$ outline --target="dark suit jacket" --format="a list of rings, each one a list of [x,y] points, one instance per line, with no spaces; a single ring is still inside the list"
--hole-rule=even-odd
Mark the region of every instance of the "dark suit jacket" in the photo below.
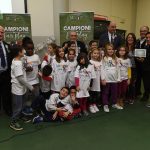
[[[79,49],[80,47],[80,53],[84,53],[88,54],[87,49],[84,43],[80,41],[77,40],[77,45]],[[62,46],[63,48],[65,44],[70,42],[71,41],[67,41],[63,43]],[[68,49],[65,49],[65,55],[68,51]]]
[[[12,58],[13,60],[12,55],[10,48],[10,45],[4,41],[2,41],[5,48],[6,55],[7,57],[7,61],[8,67],[7,71],[10,72],[11,68]]]
[[[140,44],[140,40],[139,38],[136,42],[135,48],[140,49],[145,49],[146,48],[145,44],[146,46],[146,38],[145,40],[142,44],[141,46]],[[135,57],[135,61],[137,72],[141,72],[142,68],[143,68],[142,65],[143,63],[137,59]]]
[[[99,41],[99,46],[100,48],[105,47],[106,44],[110,43],[109,39],[108,32],[106,32],[100,36]],[[116,50],[117,49],[124,43],[122,37],[120,35],[116,34],[113,45],[114,45],[114,49]]]

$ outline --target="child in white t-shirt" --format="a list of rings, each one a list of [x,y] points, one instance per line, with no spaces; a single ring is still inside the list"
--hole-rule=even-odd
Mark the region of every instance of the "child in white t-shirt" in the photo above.
[[[120,77],[121,81],[118,84],[118,104],[123,107],[125,98],[126,96],[127,89],[129,84],[130,84],[131,74],[131,61],[128,57],[128,53],[125,47],[123,46],[122,46],[118,49],[117,54],[117,56],[120,58],[118,58],[120,66]]]
[[[13,55],[14,53],[14,58],[12,62],[11,69],[11,76],[12,90],[11,88],[12,96],[12,109],[13,111],[11,121],[10,127],[15,130],[21,130],[23,129],[19,123],[18,121],[21,116],[21,113],[23,108],[24,100],[27,88],[31,91],[33,91],[34,87],[27,82],[26,78],[26,74],[25,69],[21,60],[21,59],[24,55],[24,52],[22,47],[15,45],[14,45],[12,49]]]
[[[52,77],[53,79],[51,83],[51,89],[52,93],[59,93],[62,87],[65,87],[66,83],[67,74],[68,64],[67,60],[65,56],[64,51],[61,47],[57,47],[56,52],[56,58],[53,60],[52,65]]]
[[[99,110],[96,104],[99,103],[100,105],[100,90],[101,92],[100,85],[100,79],[101,69],[100,54],[100,50],[98,49],[92,49],[91,52],[91,58],[90,62],[94,67],[96,75],[96,77],[97,78],[93,79],[93,83],[91,88],[90,91],[89,105],[89,109],[91,113],[95,113],[99,111]]]
[[[117,96],[118,86],[118,82],[120,82],[120,70],[118,60],[115,54],[115,50],[113,49],[113,45],[111,44],[107,44],[105,50],[105,55],[103,59],[102,60],[101,74],[102,86],[103,84],[102,91],[102,95],[103,107],[105,112],[109,112],[109,106],[108,108],[109,103],[110,95],[111,97],[112,103],[112,107],[118,109],[124,109],[121,106],[117,105]]]
[[[51,84],[52,76],[51,75],[52,71],[52,67],[49,65],[45,65],[42,70],[43,71],[39,72],[40,87],[40,93],[45,99],[49,99],[51,92]]]
[[[33,42],[28,42],[26,45],[25,49],[26,51],[25,61],[26,71],[27,79],[28,83],[32,85],[33,87],[34,85],[34,93],[32,93],[29,91],[27,92],[28,98],[27,107],[28,105],[27,109],[30,109],[31,104],[32,100],[36,98],[38,95],[39,97],[39,82],[38,73],[40,65],[41,64],[39,56],[36,54],[34,54],[34,46]],[[30,113],[31,112],[27,113],[28,110],[23,110],[24,114],[28,115],[32,114]]]
[[[94,66],[90,64],[86,54],[82,53],[78,55],[77,59],[78,65],[75,72],[75,82],[77,90],[77,94],[76,96],[79,102],[81,110],[86,117],[88,115],[87,108],[87,99],[89,96],[89,90],[92,85],[92,79],[96,78],[96,75],[94,70]]]
[[[76,56],[75,50],[74,49],[70,49],[69,48],[67,57],[68,59],[68,68],[67,73],[68,71],[67,75],[67,79],[66,84],[70,89],[71,86],[75,86],[75,81],[74,76],[77,65],[77,62],[75,58]]]

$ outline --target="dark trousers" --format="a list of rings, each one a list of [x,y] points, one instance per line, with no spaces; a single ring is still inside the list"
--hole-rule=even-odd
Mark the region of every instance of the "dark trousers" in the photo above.
[[[118,83],[118,97],[119,99],[127,97],[126,96],[127,88],[128,86],[127,81],[129,80],[124,80]]]
[[[143,75],[142,73],[143,77],[143,82],[145,93],[144,94],[145,96],[149,96],[150,92],[150,71],[143,71]]]
[[[51,112],[47,111],[45,106],[46,100],[43,96],[39,96],[35,99],[34,99],[31,106],[34,111],[34,113],[35,115],[40,114],[41,114],[41,110],[44,114],[44,117],[43,115],[44,121],[52,121],[52,118],[53,112]]]
[[[41,92],[40,90],[40,95],[42,95],[45,99],[49,99],[51,94],[51,91],[45,92]]]
[[[2,109],[4,110],[6,114],[10,116],[12,112],[12,108],[11,95],[11,82],[10,73],[6,71],[0,74],[0,109],[4,108]]]
[[[127,99],[132,100],[136,99],[135,98],[135,89],[136,91],[135,85],[137,77],[137,72],[135,68],[131,68],[131,76],[130,85],[128,87],[127,92],[127,96],[126,94]]]
[[[100,91],[91,91],[89,92],[90,96],[88,100],[89,105],[96,104],[100,104]]]
[[[117,100],[117,89],[118,91],[117,87],[117,83],[108,83],[104,86],[102,86],[102,99],[103,105],[109,105],[109,101],[110,97],[112,101],[112,104],[116,104]]]

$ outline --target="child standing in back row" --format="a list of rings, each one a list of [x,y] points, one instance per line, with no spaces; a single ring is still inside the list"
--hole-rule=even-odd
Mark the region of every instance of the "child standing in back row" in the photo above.
[[[109,99],[111,98],[112,102],[112,107],[118,109],[124,109],[121,106],[117,105],[117,92],[118,88],[117,85],[120,80],[120,72],[118,60],[115,54],[115,52],[112,44],[107,44],[105,48],[105,55],[102,61],[101,74],[102,86],[103,84],[102,95],[103,107],[105,112],[109,112]],[[110,95],[111,97],[109,97]]]
[[[72,86],[75,86],[75,81],[74,77],[77,64],[77,60],[75,59],[76,55],[76,53],[74,49],[70,49],[69,48],[67,57],[68,59],[68,68],[67,73],[68,71],[67,76],[67,78],[66,83],[69,88]]]

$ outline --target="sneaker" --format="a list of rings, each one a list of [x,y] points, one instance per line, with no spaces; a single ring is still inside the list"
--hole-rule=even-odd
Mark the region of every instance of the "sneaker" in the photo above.
[[[27,123],[31,122],[31,118],[30,118],[27,116],[23,116],[22,115],[21,120],[23,120],[24,123]]]
[[[139,100],[141,101],[145,102],[143,101],[148,101],[149,97],[148,95],[143,95],[143,97]]]
[[[22,114],[25,114],[23,115],[29,116],[33,115],[33,109],[30,107],[25,107],[22,112]]]
[[[129,104],[134,104],[134,100],[132,99],[133,100],[129,100]]]
[[[96,113],[95,109],[93,105],[90,105],[89,107],[89,111],[92,113]]]
[[[96,112],[99,112],[99,110],[97,106],[96,105],[95,103],[93,106],[93,107]]]
[[[105,105],[103,106],[104,112],[109,112],[109,108],[108,105]]]
[[[43,117],[42,117],[38,115],[39,116],[34,117],[32,121],[34,123],[32,124],[36,124],[42,122],[43,122]]]
[[[16,121],[14,121],[10,123],[10,128],[12,128],[14,130],[19,131],[23,130],[23,126],[22,128],[21,125]]]
[[[150,98],[147,102],[146,107],[150,107]]]
[[[112,107],[117,109],[122,110],[124,108],[116,104],[113,105],[112,106]]]
[[[84,109],[83,114],[84,116],[88,116],[90,114],[85,110]]]

